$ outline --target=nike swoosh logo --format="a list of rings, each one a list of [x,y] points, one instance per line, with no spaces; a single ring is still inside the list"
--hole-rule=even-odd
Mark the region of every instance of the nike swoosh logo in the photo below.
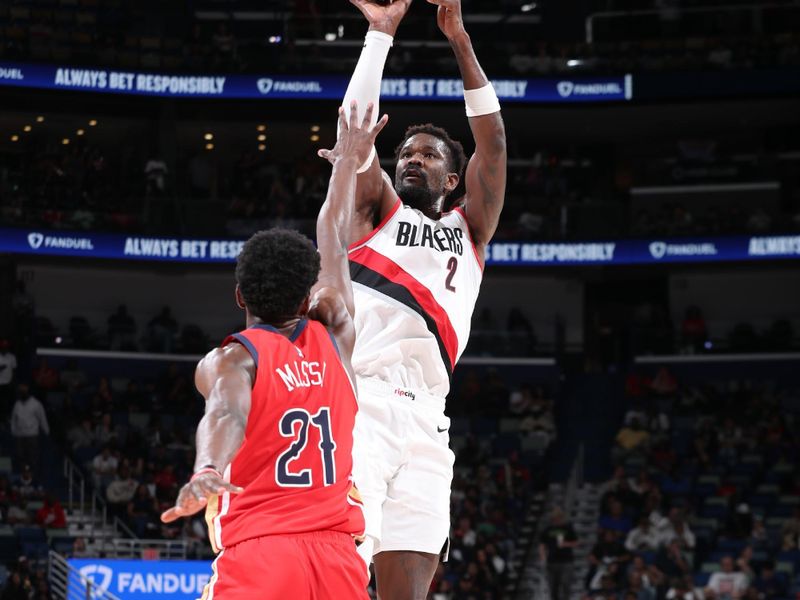
[[[437,432],[442,433],[448,431],[448,428],[444,428],[444,429],[437,427]]]

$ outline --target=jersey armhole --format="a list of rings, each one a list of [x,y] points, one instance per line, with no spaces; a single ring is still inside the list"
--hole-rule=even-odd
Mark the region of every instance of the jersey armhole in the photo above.
[[[481,272],[483,273],[485,265],[485,263],[481,261],[475,244],[473,239],[468,220],[464,211],[463,207],[457,206],[451,211],[457,213],[461,216],[464,221],[466,230],[473,253],[478,265]]]
[[[348,248],[348,253],[364,245],[372,239],[380,230],[384,228],[389,221],[395,216],[402,204],[399,197],[393,207],[380,223],[371,232],[361,239],[351,244]]]
[[[227,346],[231,343],[238,343],[244,347],[251,356],[254,362],[255,376],[253,379],[252,387],[255,387],[258,376],[259,355],[257,350],[251,341],[247,337],[240,333],[235,333],[231,335],[224,341],[223,346]]]

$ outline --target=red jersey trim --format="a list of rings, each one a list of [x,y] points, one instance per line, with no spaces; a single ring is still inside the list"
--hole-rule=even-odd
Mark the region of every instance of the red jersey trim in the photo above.
[[[369,268],[393,283],[401,286],[406,289],[425,312],[435,322],[450,363],[450,371],[454,368],[458,351],[458,338],[447,313],[435,299],[431,291],[393,261],[368,247],[363,247],[352,252],[349,258],[353,262]]]
[[[375,229],[364,237],[356,242],[352,243],[347,250],[352,251],[361,245],[365,244],[375,236],[391,219],[397,212],[402,204],[402,203],[399,197],[393,207]]]
[[[475,257],[478,265],[482,273],[485,265],[481,260],[470,229],[469,222],[467,218],[463,208],[459,206],[455,208],[451,212],[456,212],[460,214],[465,221],[466,229],[473,251]]]

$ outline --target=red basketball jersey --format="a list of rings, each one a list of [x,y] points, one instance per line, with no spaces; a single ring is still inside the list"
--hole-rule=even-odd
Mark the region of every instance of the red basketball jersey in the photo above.
[[[245,489],[241,494],[224,493],[209,500],[206,516],[212,546],[216,552],[245,540],[273,534],[288,534],[329,530],[362,536],[365,526],[360,500],[351,480],[353,433],[357,404],[353,386],[339,356],[334,338],[320,322],[303,319],[289,338],[267,325],[257,325],[229,337],[221,344],[240,343],[250,352],[257,366],[244,442],[225,473],[226,480]]]

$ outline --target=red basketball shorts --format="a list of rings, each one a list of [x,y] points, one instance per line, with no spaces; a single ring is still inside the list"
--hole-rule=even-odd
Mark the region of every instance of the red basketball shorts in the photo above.
[[[291,535],[276,535],[254,538],[224,549],[217,557],[212,566],[213,574],[200,600],[286,600],[332,600],[367,599],[368,572],[364,561],[358,556],[352,535],[339,532],[325,531]]]

